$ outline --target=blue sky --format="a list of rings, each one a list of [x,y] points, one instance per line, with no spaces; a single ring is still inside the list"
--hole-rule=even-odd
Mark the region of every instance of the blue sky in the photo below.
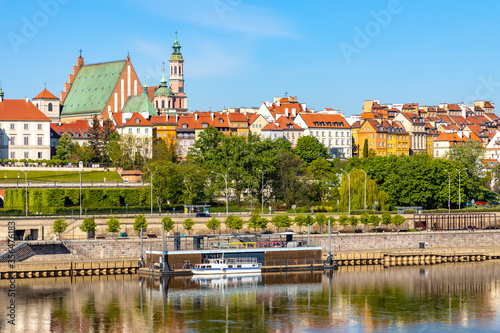
[[[225,107],[259,106],[262,102],[289,93],[316,110],[328,107],[339,109],[347,114],[359,114],[365,99],[380,99],[382,103],[417,102],[423,105],[435,105],[441,103],[469,102],[475,99],[497,100],[500,95],[500,19],[500,2],[491,0],[469,1],[386,0],[382,1],[313,0],[309,1],[213,0],[129,0],[113,1],[42,0],[34,1],[2,1],[0,16],[0,77],[7,98],[33,97],[41,91],[46,83],[49,90],[58,96],[82,48],[86,64],[124,59],[129,51],[135,69],[142,81],[145,76],[149,85],[157,85],[162,77],[161,62],[168,61],[177,29],[184,59],[185,85],[189,110],[219,110]]]

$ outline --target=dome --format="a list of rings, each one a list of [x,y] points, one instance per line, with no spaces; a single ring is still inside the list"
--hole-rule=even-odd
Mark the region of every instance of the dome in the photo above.
[[[165,75],[163,75],[160,85],[156,90],[154,95],[155,97],[162,96],[167,96],[172,97],[174,96],[172,92],[169,88],[168,85],[167,80],[165,77]]]

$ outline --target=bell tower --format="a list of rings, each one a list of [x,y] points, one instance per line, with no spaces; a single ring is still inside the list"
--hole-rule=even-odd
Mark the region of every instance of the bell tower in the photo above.
[[[176,33],[176,38],[172,46],[173,50],[169,61],[170,65],[170,88],[175,97],[174,99],[173,108],[178,109],[187,109],[186,96],[184,90],[184,72],[183,65],[184,61],[181,52],[180,53],[181,46],[177,39],[177,31]]]

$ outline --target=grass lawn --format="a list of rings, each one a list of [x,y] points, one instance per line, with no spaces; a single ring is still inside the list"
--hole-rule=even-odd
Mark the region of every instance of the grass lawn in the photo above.
[[[35,183],[59,182],[70,183],[79,183],[79,171],[29,171],[27,173],[28,181]],[[83,183],[95,182],[100,183],[104,182],[104,177],[107,182],[116,182],[123,183],[122,179],[116,171],[85,171],[81,174]],[[0,173],[0,184],[7,183],[25,182],[25,176],[24,172],[13,170],[2,170]]]

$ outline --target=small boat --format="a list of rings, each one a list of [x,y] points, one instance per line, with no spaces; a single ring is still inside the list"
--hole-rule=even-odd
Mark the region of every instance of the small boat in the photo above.
[[[261,273],[262,268],[260,263],[257,262],[257,258],[220,258],[216,259],[208,259],[208,262],[200,264],[196,264],[192,270],[193,274],[199,275],[200,274],[207,274],[211,275],[216,274],[246,274]]]

